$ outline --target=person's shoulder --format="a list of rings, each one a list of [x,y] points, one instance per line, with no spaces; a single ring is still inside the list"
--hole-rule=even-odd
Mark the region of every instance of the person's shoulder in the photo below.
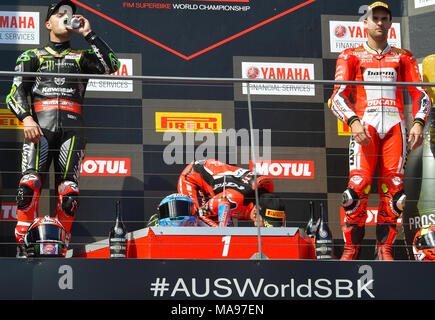
[[[95,55],[93,51],[90,49],[71,49],[69,53],[68,54],[69,57],[73,57],[76,59],[80,59],[83,57],[88,58]]]
[[[359,46],[357,47],[353,47],[345,49],[342,51],[340,53],[338,57],[339,59],[348,60],[353,58],[357,53],[365,51],[364,47],[363,46]]]
[[[32,48],[34,49],[29,49],[20,53],[18,57],[17,62],[27,61],[37,57],[40,50],[40,48]]]
[[[401,55],[409,57],[413,57],[413,53],[409,50],[401,48],[396,48],[398,47],[391,46],[391,48],[390,52],[393,54],[397,55]]]
[[[88,53],[92,53],[94,52],[90,49],[71,49],[70,53],[73,54],[81,54],[86,53],[90,52]]]
[[[399,58],[402,64],[409,64],[411,65],[416,63],[416,61],[412,52],[409,50],[401,48],[391,47],[390,53],[395,56]]]

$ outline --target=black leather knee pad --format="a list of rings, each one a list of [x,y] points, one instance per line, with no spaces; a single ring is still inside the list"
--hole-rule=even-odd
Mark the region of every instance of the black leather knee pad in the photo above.
[[[62,199],[62,208],[65,213],[69,216],[74,216],[79,206],[78,194],[74,193],[71,193],[64,195]]]
[[[18,209],[25,209],[31,204],[32,200],[35,195],[35,191],[38,191],[41,187],[40,178],[35,175],[31,174],[27,174],[21,178],[19,187],[17,189],[16,200]]]
[[[391,208],[394,214],[396,214],[398,217],[402,213],[405,206],[406,196],[406,195],[403,189],[399,191],[393,195],[392,200],[392,208]]]
[[[24,209],[28,207],[31,203],[34,195],[34,190],[28,186],[26,185],[20,185],[17,190],[16,198],[17,206],[18,209]]]
[[[69,216],[74,216],[79,206],[79,189],[76,183],[71,181],[63,181],[59,186],[58,191],[62,198],[62,209],[65,214]]]
[[[342,197],[342,205],[346,212],[347,211],[353,211],[357,209],[359,205],[360,201],[358,194],[352,189],[348,188],[343,192]]]

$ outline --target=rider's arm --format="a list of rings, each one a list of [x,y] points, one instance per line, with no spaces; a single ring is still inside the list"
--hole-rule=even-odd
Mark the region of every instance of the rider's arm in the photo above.
[[[351,126],[354,121],[358,120],[358,117],[354,111],[350,98],[352,86],[343,84],[338,84],[334,86],[334,90],[329,102],[329,106],[334,115],[340,120],[350,126]],[[354,57],[349,50],[345,50],[338,57],[336,65],[335,80],[338,81],[350,81],[354,80],[355,74]]]
[[[31,91],[32,86],[36,78],[32,77],[25,77],[18,75],[14,77],[10,93],[6,96],[6,104],[9,110],[22,122],[25,118],[32,115],[30,103],[29,105],[27,98]],[[29,50],[21,54],[16,63],[15,71],[20,72],[36,72],[39,66],[39,60],[34,51],[35,50]]]
[[[412,99],[412,107],[413,123],[419,123],[423,128],[430,110],[431,102],[430,98],[426,91],[421,86],[416,86],[414,87],[407,87],[408,91]],[[421,82],[421,79],[417,63],[413,57],[411,52],[407,51],[404,55],[401,56],[401,69],[402,77],[405,82]]]
[[[120,63],[118,59],[111,48],[107,44],[107,43],[98,36],[95,32],[91,31],[85,36],[85,40],[88,42],[91,47],[91,50],[88,50],[84,56],[80,64],[81,64],[83,73],[102,74],[111,74],[117,71],[120,67]]]

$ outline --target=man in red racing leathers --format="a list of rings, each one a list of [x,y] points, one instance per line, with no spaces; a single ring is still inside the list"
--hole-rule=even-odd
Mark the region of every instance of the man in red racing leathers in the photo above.
[[[229,217],[244,220],[251,220],[257,227],[257,211],[255,205],[255,176],[252,171],[238,167],[229,165],[213,159],[192,162],[184,169],[178,180],[178,192],[187,195],[194,201],[198,213],[210,226],[219,226],[219,222],[215,223],[218,217],[219,206],[226,205],[229,207]],[[285,225],[285,206],[282,200],[277,196],[273,194],[274,189],[273,182],[265,177],[259,176],[257,181],[259,200],[260,214],[259,218],[260,226],[272,227]],[[229,225],[225,223],[223,226]]]
[[[424,89],[417,86],[408,88],[412,101],[413,124],[407,141],[407,135],[402,92],[404,88],[395,86],[345,85],[336,85],[330,101],[330,107],[335,116],[350,127],[352,131],[349,149],[349,180],[347,189],[343,193],[342,205],[346,215],[343,230],[345,243],[342,260],[358,259],[361,241],[364,237],[367,203],[375,170],[378,164],[380,202],[378,210],[376,233],[377,244],[376,258],[380,260],[393,260],[392,248],[397,232],[396,223],[403,210],[406,198],[403,185],[404,170],[407,154],[407,143],[411,143],[411,150],[421,145],[423,138],[422,133],[430,106],[430,100]],[[388,46],[387,35],[392,23],[391,12],[385,3],[376,2],[369,7],[369,14],[364,23],[368,36],[368,41],[361,46],[344,50],[338,57],[336,68],[335,81],[378,81],[417,82],[421,81],[416,61],[409,51]]]
[[[17,192],[17,222],[15,234],[20,256],[25,256],[21,249],[23,238],[28,227],[38,215],[39,198],[42,184],[49,169],[51,161],[54,160],[56,191],[56,199],[55,214],[69,233],[78,205],[79,188],[78,179],[86,142],[81,109],[88,79],[57,77],[25,77],[18,75],[14,77],[11,91],[6,100],[7,106],[24,125],[24,135],[26,140],[23,145],[22,164],[22,175]],[[80,24],[74,29],[68,24],[76,10],[75,4],[67,0],[49,6],[45,24],[49,31],[50,41],[45,47],[25,51],[17,60],[16,72],[23,72],[107,74],[115,73],[119,67],[119,62],[110,47],[92,31],[89,21],[81,15],[74,15]],[[73,33],[80,34],[90,44],[91,50],[75,50],[70,47],[70,38]],[[26,100],[29,95],[31,99],[31,104]]]

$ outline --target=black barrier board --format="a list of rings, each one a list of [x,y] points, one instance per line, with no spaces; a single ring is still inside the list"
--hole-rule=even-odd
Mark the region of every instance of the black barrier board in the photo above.
[[[319,261],[297,260],[235,260],[231,261],[205,260],[85,259],[79,258],[25,259],[3,258],[0,261],[2,268],[0,275],[0,300],[136,300],[193,301],[237,300],[256,301],[282,301],[327,300],[348,301],[405,300],[430,300],[435,298],[434,286],[435,278],[427,276],[433,272],[433,264],[421,262],[399,261],[388,262],[374,261]]]

